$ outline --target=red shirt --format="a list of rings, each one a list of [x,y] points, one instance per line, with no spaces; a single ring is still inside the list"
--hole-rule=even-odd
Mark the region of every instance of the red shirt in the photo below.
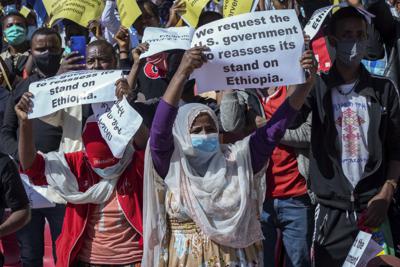
[[[267,187],[266,198],[278,198],[299,196],[305,194],[307,191],[305,178],[299,173],[296,155],[293,148],[279,144],[274,150],[270,158],[266,176],[267,178]],[[287,88],[284,86],[278,88],[274,94],[265,99],[261,98],[262,103],[267,120],[271,118],[273,114],[285,100],[287,96]]]
[[[142,252],[143,246],[143,240],[142,235],[143,231],[142,218],[143,182],[144,151],[135,151],[132,162],[127,168],[118,180],[116,188],[117,199],[123,212],[125,217],[136,233],[140,234],[139,248]],[[95,209],[96,204],[77,204],[67,203],[65,215],[63,223],[62,231],[56,243],[57,267],[75,266],[77,257],[83,246],[83,239],[90,215]],[[84,192],[91,186],[100,181],[100,177],[91,169],[88,161],[83,152],[79,152],[69,153],[65,154],[65,158],[78,183],[79,191]],[[43,157],[38,153],[31,168],[24,171],[35,185],[48,185],[44,174],[45,164]]]

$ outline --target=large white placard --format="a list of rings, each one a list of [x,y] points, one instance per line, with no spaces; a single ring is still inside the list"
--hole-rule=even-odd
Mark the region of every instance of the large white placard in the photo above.
[[[139,113],[134,110],[124,96],[123,100],[117,102],[112,106],[110,111],[105,113],[99,117],[98,122],[99,128],[103,138],[104,138],[108,145],[115,158],[122,158],[123,155],[128,144],[141,125],[143,120]]]
[[[214,90],[252,88],[262,88],[280,85],[300,84],[305,82],[304,72],[299,63],[304,47],[304,39],[301,26],[294,10],[274,10],[244,14],[223,19],[207,24],[197,29],[193,37],[191,46],[206,45],[211,49],[206,53],[208,61],[199,69],[195,70],[192,76],[196,79],[199,93]]]
[[[115,94],[115,82],[122,77],[122,71],[118,70],[106,70],[102,71],[79,71],[71,72],[33,83],[29,87],[29,91],[34,95],[32,112],[28,114],[29,119],[45,116],[65,108],[84,104],[88,104],[102,102],[107,102],[116,99]]]
[[[164,51],[175,49],[181,49],[185,50],[189,49],[194,31],[194,29],[189,27],[175,27],[165,28],[147,27],[144,32],[142,43],[146,42],[149,43],[149,50],[142,54],[141,54],[140,58],[144,58]]]

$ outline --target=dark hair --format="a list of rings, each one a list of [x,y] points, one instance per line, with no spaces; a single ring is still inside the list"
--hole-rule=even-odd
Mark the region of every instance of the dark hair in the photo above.
[[[337,29],[336,29],[338,22],[344,20],[344,19],[353,18],[359,19],[367,23],[367,21],[365,17],[355,8],[350,6],[348,7],[341,8],[333,14],[330,20],[328,27],[329,32],[331,35],[335,35]]]
[[[17,12],[11,12],[2,18],[1,19],[2,26],[4,26],[4,24],[5,20],[11,17],[17,16],[18,17],[22,18],[24,22],[25,26],[26,27],[27,27],[27,23],[28,24],[26,19],[21,13]]]
[[[147,4],[149,5],[152,12],[155,16],[159,17],[159,13],[158,6],[153,3],[152,1],[148,0],[137,0],[137,3],[140,9],[143,11],[145,5]]]
[[[39,28],[34,32],[32,36],[31,41],[38,35],[45,35],[49,36],[50,35],[55,35],[60,42],[60,44],[62,44],[62,40],[60,34],[55,29],[51,28],[42,27],[40,28]]]
[[[94,41],[89,43],[87,46],[87,48],[94,47],[94,46],[99,47],[103,47],[108,50],[112,51],[112,54],[114,58],[116,58],[116,54],[114,50],[114,47],[108,41],[101,39],[97,39],[99,40],[94,40]]]
[[[199,21],[197,27],[199,27],[209,23],[223,18],[223,16],[219,13],[212,11],[205,11],[203,12],[202,12],[199,18]]]

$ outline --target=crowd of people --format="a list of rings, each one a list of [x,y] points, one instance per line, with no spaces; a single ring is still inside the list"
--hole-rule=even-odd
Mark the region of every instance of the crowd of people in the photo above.
[[[101,267],[106,266],[178,267],[251,266],[335,267],[343,265],[360,230],[372,234],[372,238],[384,251],[376,266],[400,266],[400,191],[397,186],[400,175],[400,107],[398,86],[400,81],[400,0],[346,0],[348,5],[336,9],[328,17],[315,37],[304,36],[305,48],[301,58],[294,58],[292,64],[299,64],[306,75],[304,84],[257,88],[220,90],[198,95],[196,81],[190,77],[195,70],[206,66],[208,46],[198,46],[185,50],[171,50],[143,58],[150,45],[141,41],[146,27],[177,27],[186,25],[180,16],[186,12],[186,2],[182,0],[136,0],[142,13],[130,28],[122,27],[115,0],[105,0],[102,16],[85,27],[65,18],[53,25],[48,25],[49,18],[41,18],[29,1],[2,0],[0,76],[0,238],[16,233],[22,267],[43,267],[45,223],[50,227],[55,266]],[[71,106],[41,118],[29,119],[35,95],[28,89],[32,83],[75,70],[124,70],[125,76],[115,81],[115,97],[127,100],[144,120],[125,149],[122,158],[116,158],[102,136],[91,104]],[[317,9],[337,2],[310,0],[260,0],[255,11],[294,9],[303,28]],[[21,177],[26,175],[32,184],[46,188],[52,207],[32,208]],[[198,27],[222,19],[223,1],[209,1],[199,17]],[[86,55],[72,49],[72,41],[77,35],[86,41]],[[0,253],[0,267],[8,260]]]

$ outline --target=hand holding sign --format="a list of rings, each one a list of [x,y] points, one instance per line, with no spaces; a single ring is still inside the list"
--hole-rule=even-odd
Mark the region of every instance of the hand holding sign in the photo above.
[[[132,138],[138,130],[141,125],[143,120],[141,116],[132,108],[128,102],[125,97],[122,100],[114,104],[109,112],[105,113],[99,117],[98,122],[99,128],[103,138],[107,143],[115,158],[122,158],[125,151],[126,147],[130,142]]]
[[[33,94],[29,92],[25,92],[21,97],[21,98],[17,104],[14,108],[18,118],[21,122],[28,120],[28,112],[29,114],[32,110],[33,103],[31,99],[32,97],[33,99]]]
[[[182,74],[188,77],[192,74],[194,70],[201,67],[207,60],[206,56],[204,52],[209,50],[210,49],[205,46],[198,46],[200,47],[195,47],[190,49],[186,51],[183,57],[180,65],[177,72]]]
[[[146,42],[139,44],[134,50],[133,48],[132,55],[134,64],[139,64],[139,62],[144,60],[144,58],[141,58],[141,55],[148,51],[149,47],[149,44]]]

